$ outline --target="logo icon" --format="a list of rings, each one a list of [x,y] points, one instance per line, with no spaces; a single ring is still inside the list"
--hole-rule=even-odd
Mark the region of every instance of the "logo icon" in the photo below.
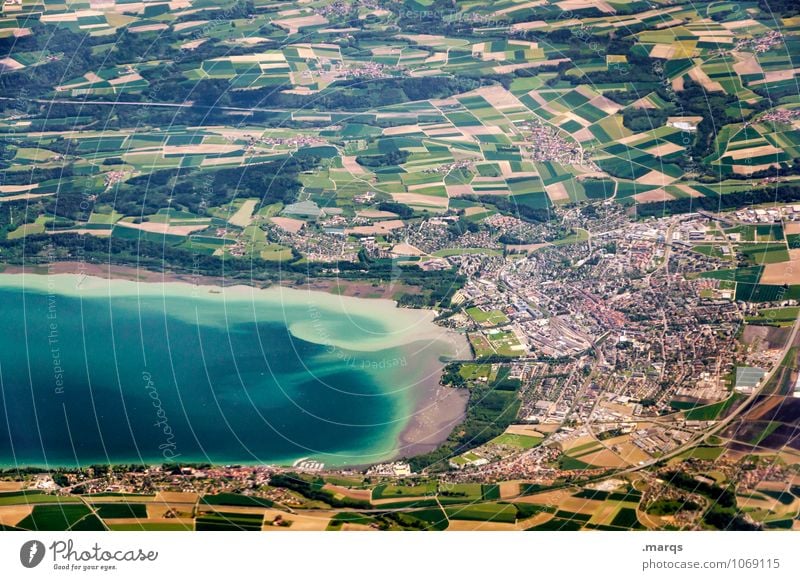
[[[39,565],[44,558],[46,549],[43,543],[37,540],[30,540],[23,544],[20,550],[20,560],[23,566],[27,568],[33,568]]]

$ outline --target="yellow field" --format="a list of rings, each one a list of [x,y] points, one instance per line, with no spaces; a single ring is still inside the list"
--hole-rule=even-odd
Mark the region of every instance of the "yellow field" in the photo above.
[[[33,509],[33,505],[16,505],[12,506],[0,506],[0,525],[10,526],[14,526],[29,515]]]
[[[331,519],[337,512],[323,510],[300,514],[290,514],[278,510],[268,509],[265,512],[265,523],[263,527],[263,531],[324,531],[327,527]],[[274,526],[270,523],[279,516],[285,521],[292,523],[289,527]]]

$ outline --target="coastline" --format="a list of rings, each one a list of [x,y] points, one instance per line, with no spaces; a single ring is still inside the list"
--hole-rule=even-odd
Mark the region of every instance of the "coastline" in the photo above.
[[[376,296],[373,291],[369,297],[359,295],[367,284],[344,282],[353,293],[345,294],[334,290],[342,288],[342,284],[315,284],[313,280],[301,285],[268,284],[257,286],[244,280],[152,271],[129,267],[69,262],[58,262],[30,267],[8,266],[0,273],[0,279],[9,276],[30,280],[29,276],[41,276],[32,286],[47,287],[54,276],[64,280],[74,276],[78,281],[74,286],[79,294],[96,293],[104,288],[109,292],[110,284],[100,284],[100,280],[130,282],[129,294],[143,294],[164,293],[163,285],[168,284],[193,288],[193,297],[196,292],[236,299],[254,299],[262,292],[277,295],[282,302],[287,295],[296,306],[302,293],[309,303],[315,297],[325,305],[352,306],[354,311],[367,305],[370,312],[393,326],[388,339],[367,336],[356,344],[339,343],[336,336],[320,337],[319,329],[312,324],[288,325],[291,332],[300,338],[345,349],[352,348],[375,350],[391,345],[418,343],[423,349],[432,341],[445,340],[449,345],[448,351],[441,359],[471,357],[466,337],[451,330],[433,324],[434,311],[422,309],[403,309],[403,320],[411,320],[409,327],[398,326],[392,313],[400,310],[396,301]],[[397,432],[393,454],[367,463],[357,461],[330,467],[335,468],[371,464],[423,454],[439,446],[465,417],[468,393],[440,384],[444,362],[440,360],[426,365],[421,379],[415,383],[409,397],[409,413],[406,424]],[[240,464],[260,464],[244,461]]]
[[[421,392],[412,416],[406,426],[399,435],[396,459],[407,458],[427,453],[439,447],[448,437],[453,430],[465,420],[469,395],[467,389],[458,389],[440,384],[442,367],[435,373],[429,374],[430,379]],[[453,332],[450,337],[454,340],[455,350],[454,358],[463,359],[472,356],[466,337]]]
[[[392,287],[378,288],[364,281],[345,280],[338,278],[315,278],[301,282],[282,279],[273,282],[241,278],[229,278],[171,271],[157,271],[129,266],[71,261],[61,261],[45,264],[23,266],[0,263],[0,274],[52,275],[61,274],[83,275],[110,280],[123,280],[148,283],[161,283],[178,282],[195,285],[224,287],[241,285],[259,289],[266,289],[274,286],[327,293],[328,294],[373,300],[382,299],[392,300],[392,296],[398,292],[414,288],[402,284]]]

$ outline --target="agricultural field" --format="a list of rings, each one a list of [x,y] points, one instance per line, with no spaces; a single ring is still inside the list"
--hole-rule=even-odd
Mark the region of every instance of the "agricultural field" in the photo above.
[[[463,508],[447,508],[445,512],[450,520],[470,520],[512,523],[516,522],[517,510],[512,504],[505,504],[479,503]]]
[[[61,46],[37,46],[36,35],[56,28],[87,40],[87,68],[71,67],[56,85],[36,96],[90,100],[122,97],[177,107],[167,121],[107,124],[99,131],[78,111],[18,122],[0,120],[0,133],[11,172],[30,172],[38,178],[0,185],[0,200],[38,199],[47,214],[67,220],[57,231],[159,242],[207,254],[289,263],[298,258],[263,222],[211,209],[248,198],[256,191],[231,174],[235,184],[222,203],[199,206],[181,199],[154,199],[143,206],[122,202],[112,191],[159,187],[172,171],[213,178],[218,172],[300,157],[319,161],[299,175],[301,194],[278,201],[311,203],[332,218],[325,231],[339,226],[363,236],[391,234],[377,219],[352,223],[357,213],[384,201],[409,207],[416,214],[441,215],[458,208],[457,201],[499,198],[538,220],[569,204],[608,198],[643,205],[736,194],[747,186],[736,179],[769,170],[790,170],[800,155],[798,104],[781,98],[795,81],[796,70],[785,55],[799,44],[797,23],[746,19],[724,2],[705,10],[690,6],[657,7],[626,3],[624,18],[609,5],[570,7],[591,34],[622,33],[625,45],[601,57],[584,47],[565,57],[565,22],[557,2],[476,4],[455,8],[472,22],[499,21],[500,28],[462,34],[404,32],[350,41],[342,14],[324,3],[288,4],[272,11],[260,0],[245,9],[226,1],[214,8],[198,0],[179,4],[105,2],[97,6],[44,4],[35,25],[28,17],[34,5],[8,3],[0,17],[0,36],[24,39],[1,60],[4,75],[23,80],[45,68],[60,66],[67,51]],[[186,223],[130,228],[164,208],[222,220],[201,236]],[[80,192],[101,197],[108,208],[86,214],[54,208],[47,198]],[[363,5],[352,13],[376,34],[398,19],[395,8],[380,10]],[[716,183],[694,181],[685,175],[686,158],[694,146],[707,170],[722,178]],[[709,136],[696,99],[709,94],[721,128]],[[43,222],[21,224],[7,235],[12,240],[56,230]],[[746,255],[758,264],[785,261],[784,253],[751,248]],[[356,90],[335,91],[355,81],[390,85],[363,98]],[[453,87],[429,95],[420,88],[428,77],[451,79]],[[146,52],[134,60],[128,56],[157,36],[165,49]],[[474,222],[498,210],[485,204],[468,217]],[[56,176],[47,171],[65,163],[75,170]],[[215,10],[229,9],[229,24],[214,18]],[[256,212],[278,200],[254,198]],[[181,66],[167,66],[171,51],[181,55]],[[501,83],[467,81],[481,77],[502,78]],[[708,142],[705,149],[694,144],[700,133]],[[538,41],[537,34],[553,35],[551,42]],[[198,117],[192,105],[209,108]],[[98,56],[113,48],[109,59]],[[767,93],[780,96],[768,103]]]
[[[800,312],[800,308],[796,307],[788,307],[786,308],[772,308],[762,309],[758,311],[757,315],[749,317],[745,320],[752,324],[766,324],[783,326],[792,324],[797,318]]]

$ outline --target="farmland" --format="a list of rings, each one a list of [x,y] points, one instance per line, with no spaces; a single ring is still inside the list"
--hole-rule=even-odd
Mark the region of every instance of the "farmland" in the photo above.
[[[635,516],[629,515],[640,496],[635,493],[590,492],[578,489],[558,493],[569,509],[557,509],[552,494],[540,494],[518,498],[516,502],[500,500],[502,490],[496,485],[464,484],[438,484],[431,482],[421,484],[430,494],[429,506],[408,503],[407,508],[385,503],[382,498],[395,493],[380,485],[374,489],[371,511],[366,513],[356,509],[333,509],[299,496],[285,497],[293,502],[293,509],[264,497],[248,496],[227,492],[207,495],[168,493],[152,496],[83,495],[82,502],[31,507],[15,506],[13,512],[0,511],[3,521],[16,517],[11,525],[20,529],[41,530],[89,529],[140,530],[253,531],[279,529],[439,529],[522,529],[552,518],[555,524],[563,520],[592,528],[594,510],[615,527],[626,529],[637,525]],[[281,488],[271,486],[265,489],[267,495],[281,495]]]
[[[55,233],[106,236],[133,243],[150,240],[186,252],[280,264],[354,258],[364,247],[362,238],[376,235],[375,253],[390,253],[408,219],[452,213],[462,199],[487,199],[479,215],[489,215],[510,203],[529,219],[547,219],[564,206],[603,198],[644,205],[726,196],[743,190],[740,178],[791,170],[800,153],[796,104],[790,98],[774,103],[766,93],[784,95],[795,73],[780,47],[795,47],[797,24],[787,19],[780,32],[763,19],[752,23],[720,7],[709,13],[687,5],[656,10],[632,4],[625,21],[610,10],[580,18],[598,40],[615,28],[625,39],[603,58],[569,40],[554,4],[546,3],[534,33],[525,23],[533,14],[522,5],[460,7],[475,22],[500,20],[501,28],[448,34],[437,29],[371,37],[340,37],[341,16],[336,9],[289,5],[273,12],[262,1],[226,7],[230,28],[213,17],[217,8],[192,0],[175,9],[159,3],[129,10],[114,1],[92,9],[46,7],[33,35],[26,4],[2,12],[2,35],[24,39],[4,56],[3,77],[13,97],[13,86],[26,86],[28,98],[57,99],[59,114],[32,111],[23,123],[13,121],[14,101],[3,103],[10,120],[0,123],[0,135],[13,179],[0,187],[2,201],[35,200],[33,220],[13,221],[3,234],[10,240]],[[303,158],[306,166],[285,176],[296,181],[285,196],[255,194],[240,169]],[[99,107],[96,114],[119,115],[100,130],[64,98],[86,104],[122,96],[149,104],[134,122],[124,104]],[[53,88],[36,84],[45,70],[64,68],[65,45],[85,37],[85,66],[70,65]],[[377,11],[365,6],[353,10],[376,33],[399,18],[393,10]],[[786,261],[780,248],[753,246],[745,254],[756,264]],[[406,208],[396,225],[368,215],[382,202]],[[236,187],[199,203],[203,188],[224,176]],[[700,181],[684,175],[688,154],[701,153]],[[65,31],[60,45],[41,47],[37,39],[57,26]],[[706,92],[714,98],[702,105],[721,127],[710,132],[698,100]],[[326,235],[343,230],[354,235],[333,248]],[[157,35],[160,41],[135,60],[126,57]],[[89,211],[75,211],[83,195],[96,199]],[[180,195],[152,195],[167,184]],[[133,201],[147,188],[147,204]],[[434,256],[447,258],[450,250],[438,248]],[[674,26],[664,30],[659,24],[661,16]],[[734,100],[747,104],[733,115]],[[354,81],[365,83],[363,91],[351,87]]]

